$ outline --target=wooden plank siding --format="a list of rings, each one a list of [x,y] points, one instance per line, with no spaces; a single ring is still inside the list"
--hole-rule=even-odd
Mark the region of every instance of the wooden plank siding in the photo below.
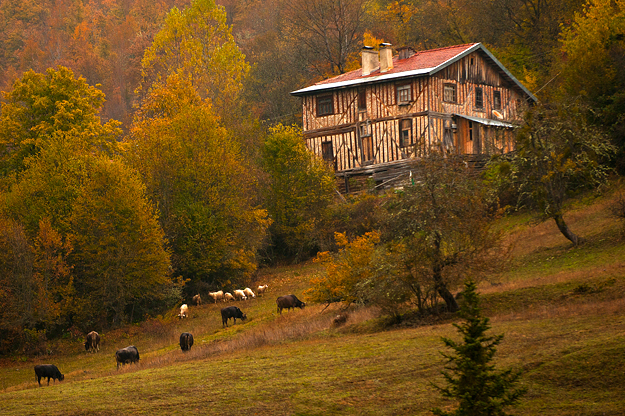
[[[504,153],[513,150],[513,131],[508,128],[489,126],[463,117],[500,121],[515,124],[521,113],[520,106],[525,102],[523,92],[509,81],[485,53],[478,50],[463,57],[430,76],[420,76],[341,88],[303,96],[303,128],[307,146],[317,155],[323,156],[323,143],[331,142],[335,170],[339,172],[418,157],[424,157],[434,148],[457,154],[481,154]],[[332,95],[333,113],[317,117],[317,97]],[[411,100],[407,103],[398,103],[397,85],[411,85]],[[401,147],[401,120],[410,120],[410,133],[408,143]],[[445,84],[453,84],[456,89],[456,102],[447,102],[444,98]],[[475,104],[476,88],[482,88],[482,107],[478,108]],[[359,108],[359,91],[366,95],[366,109]],[[494,108],[495,91],[500,94],[500,108]],[[365,125],[370,136],[363,134]]]

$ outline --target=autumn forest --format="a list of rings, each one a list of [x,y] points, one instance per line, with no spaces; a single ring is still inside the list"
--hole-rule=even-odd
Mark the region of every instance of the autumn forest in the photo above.
[[[488,255],[499,242],[488,230],[488,216],[518,208],[533,209],[563,228],[562,202],[579,191],[599,186],[609,175],[625,173],[625,0],[617,0],[233,0],[1,0],[0,13],[0,354],[25,349],[73,328],[83,331],[108,329],[157,315],[200,292],[247,286],[260,266],[312,259],[336,266],[308,296],[319,301],[361,299],[356,289],[341,293],[335,289],[353,277],[353,263],[363,267],[377,258],[372,253],[384,244],[385,279],[369,282],[375,289],[367,300],[394,314],[392,306],[418,290],[420,310],[442,301],[453,311],[455,302],[447,298],[450,289],[461,284],[459,269],[438,270],[440,258],[428,259],[434,233],[447,255],[464,256],[463,265],[488,264]],[[336,191],[332,169],[306,149],[301,135],[301,101],[288,92],[359,67],[362,45],[376,46],[382,42],[425,49],[481,41],[541,102],[527,113],[518,133],[518,159],[492,162],[484,179],[453,179],[457,187],[436,200],[460,222],[439,224],[435,231],[426,229],[433,203],[408,190],[403,197],[370,193],[342,197]],[[456,166],[444,166],[434,157],[429,168],[442,173],[423,180],[425,185],[461,174]],[[423,279],[391,268],[394,264],[432,264]],[[413,276],[408,286],[394,286],[399,272]],[[472,223],[476,206],[483,215]],[[419,206],[422,216],[409,212]]]

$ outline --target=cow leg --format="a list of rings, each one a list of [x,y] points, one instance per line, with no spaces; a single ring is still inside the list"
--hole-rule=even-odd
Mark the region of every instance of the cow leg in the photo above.
[[[39,385],[41,388],[41,382],[40,384],[41,377],[38,376],[37,379]]]
[[[47,385],[49,386],[50,377],[48,377],[48,380]]]

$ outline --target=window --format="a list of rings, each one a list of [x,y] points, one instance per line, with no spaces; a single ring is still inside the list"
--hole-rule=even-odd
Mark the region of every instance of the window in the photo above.
[[[412,119],[406,119],[404,120],[400,120],[400,147],[406,147],[411,145],[412,139]]]
[[[359,131],[360,137],[370,136],[371,134],[371,125],[370,121],[366,121],[366,122],[360,124],[359,127],[360,130]]]
[[[412,100],[412,91],[411,84],[405,84],[401,85],[398,85],[396,88],[397,98],[398,104],[407,104],[411,102]]]
[[[468,123],[469,129],[469,141],[473,141],[473,124],[470,120]]]
[[[367,106],[366,88],[359,88],[358,91],[358,109],[362,111],[362,110],[366,110]]]
[[[445,83],[443,87],[443,98],[444,102],[457,103],[456,85],[454,84],[449,84]]]
[[[494,91],[493,94],[493,108],[496,109],[501,109],[501,92],[499,91]]]
[[[331,141],[325,141],[327,142],[322,142],[322,157],[324,161],[334,164],[334,162],[333,145]]]
[[[334,114],[333,99],[332,95],[326,95],[324,96],[317,96],[316,100],[317,108],[317,116],[319,117]]]
[[[481,87],[476,87],[475,90],[475,107],[478,108],[483,108],[483,91]]]

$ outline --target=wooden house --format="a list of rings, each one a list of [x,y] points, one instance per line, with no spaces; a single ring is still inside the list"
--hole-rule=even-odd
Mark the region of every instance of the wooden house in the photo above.
[[[302,97],[303,115],[303,128],[307,146],[334,167],[338,177],[345,177],[345,191],[349,191],[348,181],[350,177],[373,177],[378,184],[402,174],[402,167],[435,149],[448,153],[476,156],[510,152],[513,147],[513,129],[518,122],[523,107],[537,100],[481,43],[473,43],[417,52],[408,47],[400,48],[395,56],[390,44],[381,44],[379,52],[370,47],[362,48],[362,68],[328,79],[290,94]]]

